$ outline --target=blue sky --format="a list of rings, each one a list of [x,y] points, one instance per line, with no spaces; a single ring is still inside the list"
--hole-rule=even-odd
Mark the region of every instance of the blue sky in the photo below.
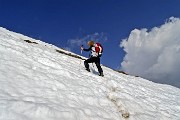
[[[168,19],[172,16],[176,17],[180,17],[180,0],[114,0],[31,0],[27,1],[23,0],[0,0],[0,26],[8,29],[15,32],[21,33],[28,36],[41,40],[45,42],[53,44],[59,47],[71,47],[68,41],[74,39],[80,39],[85,38],[89,35],[93,35],[97,33],[105,35],[100,41],[104,47],[104,54],[102,58],[102,64],[110,67],[114,69],[119,69],[125,53],[122,48],[119,47],[121,40],[127,38],[132,30],[136,28],[138,29],[145,28],[150,29],[156,26],[160,26]],[[80,54],[79,46],[77,45],[71,49],[74,53]],[[109,40],[102,40],[107,37]],[[88,54],[83,54],[83,56],[88,56]]]

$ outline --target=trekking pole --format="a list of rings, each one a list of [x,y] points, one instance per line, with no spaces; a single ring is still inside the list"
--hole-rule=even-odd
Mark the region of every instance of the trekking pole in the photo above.
[[[80,58],[79,70],[80,70],[81,60]],[[81,57],[82,55],[82,48],[81,50]],[[80,46],[83,47],[83,45]]]
[[[81,56],[82,54],[82,48],[81,50]],[[83,45],[80,46],[83,47]]]

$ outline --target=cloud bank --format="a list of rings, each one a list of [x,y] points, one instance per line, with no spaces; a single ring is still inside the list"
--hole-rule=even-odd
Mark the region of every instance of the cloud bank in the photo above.
[[[171,17],[171,18],[167,20],[164,24],[159,27],[155,27],[153,28],[149,31],[146,29],[140,29],[142,30],[135,29],[132,31],[127,39],[123,39],[120,45],[124,50],[126,53],[124,60],[121,64],[123,70],[128,73],[133,75],[137,75],[143,77],[152,81],[160,83],[169,84],[180,88],[180,19],[178,18]]]

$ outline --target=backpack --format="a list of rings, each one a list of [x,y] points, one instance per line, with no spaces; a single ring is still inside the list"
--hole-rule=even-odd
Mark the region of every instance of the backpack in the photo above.
[[[100,43],[96,43],[95,48],[96,53],[101,53],[102,54],[103,52],[103,48],[101,44]],[[101,52],[100,51],[101,49]]]

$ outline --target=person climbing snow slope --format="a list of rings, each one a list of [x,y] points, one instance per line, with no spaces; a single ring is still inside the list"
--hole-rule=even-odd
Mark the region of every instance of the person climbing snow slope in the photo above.
[[[82,45],[81,48],[81,50],[86,51],[91,51],[91,53],[90,57],[86,60],[85,59],[84,63],[86,70],[90,72],[89,65],[89,63],[95,63],[98,69],[99,75],[100,76],[104,77],[102,76],[104,76],[103,71],[100,64],[100,57],[102,56],[103,48],[100,43],[95,43],[94,41],[90,40],[88,43],[89,48],[88,49],[84,49]]]

